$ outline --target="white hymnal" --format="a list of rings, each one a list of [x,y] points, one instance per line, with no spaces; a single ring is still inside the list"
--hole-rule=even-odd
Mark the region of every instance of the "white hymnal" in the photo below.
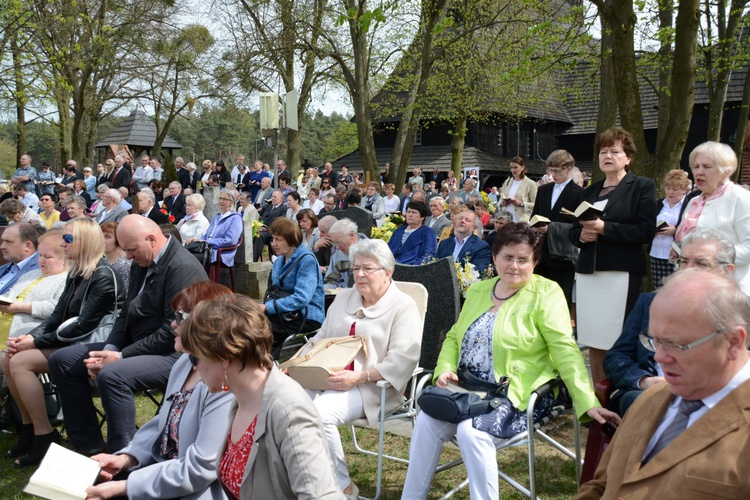
[[[67,449],[55,443],[52,443],[38,469],[31,477],[23,492],[46,499],[63,500],[86,500],[86,488],[93,485],[98,476],[100,469],[98,462]]]

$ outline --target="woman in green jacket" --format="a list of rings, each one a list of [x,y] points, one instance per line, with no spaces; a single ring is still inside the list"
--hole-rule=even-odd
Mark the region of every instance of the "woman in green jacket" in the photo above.
[[[592,418],[602,423],[620,423],[617,415],[600,407],[595,397],[583,358],[572,335],[570,317],[563,292],[556,283],[533,274],[541,249],[541,239],[537,231],[524,223],[508,223],[496,232],[492,250],[498,277],[472,285],[457,323],[447,334],[435,369],[433,383],[443,388],[450,382],[461,385],[457,373],[464,371],[486,382],[495,383],[506,375],[509,379],[508,402],[486,414],[465,420],[457,424],[440,421],[422,412],[418,416],[411,441],[410,462],[402,498],[426,498],[443,443],[456,436],[468,474],[471,499],[498,498],[498,480],[495,448],[501,441],[526,430],[526,406],[532,391],[560,374],[573,399],[578,418]],[[541,418],[550,411],[555,397],[551,394],[538,401],[534,418]]]

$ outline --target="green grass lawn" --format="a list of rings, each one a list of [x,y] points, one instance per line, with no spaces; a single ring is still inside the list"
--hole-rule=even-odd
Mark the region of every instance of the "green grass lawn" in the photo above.
[[[537,444],[537,480],[539,497],[546,499],[569,499],[576,493],[575,468],[573,463],[546,444]],[[354,449],[348,428],[341,427],[341,432],[352,479],[359,486],[362,495],[373,497],[375,491],[375,481],[377,470],[377,458],[357,453]],[[27,499],[31,497],[20,492],[35,469],[31,468],[17,469],[12,460],[1,457],[0,462],[0,499]],[[382,499],[399,499],[407,469],[406,465],[385,460]],[[527,479],[525,446],[498,452],[500,465],[523,484]],[[439,474],[433,480],[431,498],[439,498],[466,477],[463,465]],[[572,449],[573,441],[572,416],[564,416],[551,425],[550,435]],[[386,434],[386,448],[390,454],[408,457],[409,438]],[[137,398],[138,423],[142,425],[154,415],[154,405],[143,396]],[[377,449],[377,431],[369,429],[360,429],[357,436],[362,446],[371,449]],[[501,480],[501,495],[505,500],[526,498]],[[4,455],[5,451],[15,443],[15,435],[0,434],[0,454]],[[457,449],[445,447],[441,462],[461,457]],[[469,499],[469,489],[465,488],[452,498]],[[64,439],[63,445],[70,444]],[[585,428],[583,440],[585,444]],[[216,439],[224,439],[223,435]]]

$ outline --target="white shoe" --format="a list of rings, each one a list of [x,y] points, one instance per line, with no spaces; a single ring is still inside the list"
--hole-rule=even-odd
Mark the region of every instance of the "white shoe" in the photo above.
[[[351,484],[352,488],[352,492],[348,494],[344,492],[344,498],[347,500],[358,500],[359,498],[359,490],[357,486],[352,482]]]

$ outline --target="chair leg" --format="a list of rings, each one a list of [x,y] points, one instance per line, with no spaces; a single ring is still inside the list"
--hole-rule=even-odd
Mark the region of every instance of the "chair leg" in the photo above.
[[[231,287],[233,292],[235,291],[235,287],[234,268],[230,266],[229,270],[231,283]]]

